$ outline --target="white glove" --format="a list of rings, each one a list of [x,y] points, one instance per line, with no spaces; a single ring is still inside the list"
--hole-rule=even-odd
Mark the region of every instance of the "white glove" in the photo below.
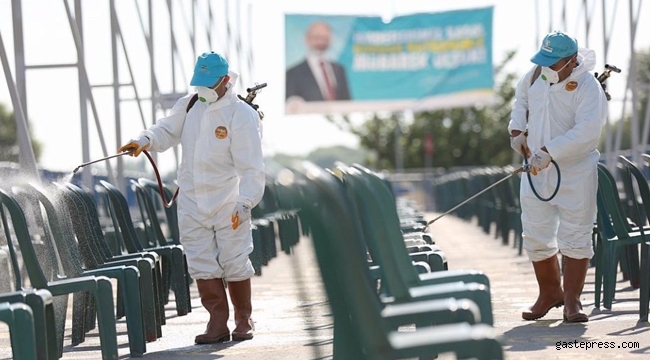
[[[127,152],[131,152],[131,156],[138,157],[141,152],[149,147],[150,143],[150,139],[146,136],[142,136],[135,139],[130,140],[129,142],[118,149],[118,153]]]
[[[531,169],[531,173],[536,176],[538,172],[548,167],[552,159],[549,153],[540,149],[535,152],[530,162]]]
[[[513,137],[511,136],[510,140],[511,148],[519,154],[519,155],[524,156],[524,155],[522,151],[522,147],[525,149],[526,153],[525,155],[527,158],[530,157],[530,151],[527,145],[527,139],[525,135],[525,132],[522,132],[518,135]]]
[[[232,227],[235,231],[239,226],[239,225],[243,223],[251,218],[251,213],[250,208],[246,205],[240,202],[238,202],[235,206],[232,213],[231,217]]]

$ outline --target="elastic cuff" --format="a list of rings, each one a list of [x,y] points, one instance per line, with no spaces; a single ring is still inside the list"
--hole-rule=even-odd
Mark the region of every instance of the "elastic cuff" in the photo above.
[[[582,248],[560,249],[560,253],[564,256],[566,256],[570,258],[578,260],[583,259],[591,259],[594,254],[593,249],[590,245],[589,247]]]
[[[246,206],[250,209],[253,209],[252,202],[247,199],[240,198],[236,201],[239,203],[241,203]]]
[[[538,251],[526,250],[527,255],[530,261],[535,262],[537,262],[545,260],[553,256],[557,256],[558,250],[556,249],[548,249],[550,250],[542,251]]]

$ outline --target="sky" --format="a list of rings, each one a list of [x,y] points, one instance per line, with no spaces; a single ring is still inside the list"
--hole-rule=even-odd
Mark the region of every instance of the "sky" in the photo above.
[[[493,63],[498,64],[509,49],[519,52],[509,70],[522,74],[531,67],[530,59],[544,35],[551,29],[563,30],[575,36],[581,45],[595,49],[599,60],[596,70],[601,71],[604,65],[604,55],[601,1],[588,0],[591,16],[589,38],[587,33],[582,1],[570,0],[564,25],[560,0],[471,0],[449,1],[395,0],[330,0],[321,2],[300,0],[240,0],[239,6],[232,0],[228,9],[233,24],[241,23],[242,40],[244,47],[251,46],[255,69],[250,70],[243,59],[232,56],[229,60],[233,69],[241,71],[245,87],[255,83],[269,83],[256,100],[265,114],[263,147],[266,155],[278,154],[303,155],[320,147],[339,145],[358,147],[358,141],[353,135],[343,132],[320,115],[284,115],[284,17],[286,13],[309,14],[382,16],[387,20],[393,16],[422,12],[434,12],[465,8],[494,6],[493,35]],[[27,102],[29,119],[33,134],[45,147],[39,166],[50,170],[65,171],[73,169],[82,162],[76,68],[54,69],[31,69],[27,71]],[[23,17],[25,36],[25,53],[27,65],[76,62],[76,52],[62,2],[46,0],[23,1]],[[84,28],[86,65],[92,85],[106,84],[112,81],[108,7],[108,1],[92,1],[93,7],[84,1]],[[193,54],[183,22],[176,21],[174,26],[179,35],[178,45],[183,55],[176,61],[175,78],[170,77],[171,67],[168,41],[168,23],[157,21],[153,36],[163,40],[155,44],[158,81],[164,92],[187,92],[193,66]],[[133,0],[115,0],[139,94],[145,98],[149,90],[149,59]],[[630,51],[630,33],[628,1],[605,1],[608,28],[614,27],[607,62],[627,71]],[[119,145],[115,133],[111,88],[97,88],[93,90],[108,154],[114,154]],[[123,101],[122,106],[122,126],[121,143],[136,135],[144,127],[135,102]],[[11,64],[14,56],[11,10],[11,0],[0,0],[0,29]],[[610,92],[614,98],[610,104],[610,117],[619,119],[626,75],[614,75],[609,81]],[[227,33],[222,22],[218,22],[214,43],[218,44],[211,50],[233,53],[231,49],[225,47]],[[91,114],[91,160],[103,157],[98,134]],[[638,34],[650,34],[650,10],[642,7]],[[174,15],[177,19],[190,14],[187,0],[174,0]],[[158,157],[161,170],[173,168],[176,163],[171,151]],[[3,74],[0,84],[0,102],[11,108],[11,101]],[[197,49],[199,53],[210,48],[207,39],[197,34]],[[124,59],[120,60],[121,82],[130,82],[126,63]],[[636,49],[650,48],[650,38],[637,36]],[[167,16],[165,2],[155,2],[154,12]],[[206,1],[198,0],[197,18],[205,17]],[[213,10],[225,11],[225,0],[212,1]],[[133,88],[126,87],[121,90],[122,98],[134,98]],[[150,108],[145,107],[145,123],[151,123]],[[362,119],[369,114],[353,114],[354,119]],[[147,1],[139,1],[142,10],[146,11]],[[251,32],[247,32],[249,19]]]

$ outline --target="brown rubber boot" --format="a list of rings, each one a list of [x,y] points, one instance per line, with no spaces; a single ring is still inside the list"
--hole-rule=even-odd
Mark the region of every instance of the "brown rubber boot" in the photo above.
[[[526,311],[522,312],[522,318],[525,320],[536,320],[546,315],[551,308],[563,305],[564,301],[564,296],[561,285],[561,280],[559,262],[557,256],[553,255],[552,257],[541,261],[533,262],[533,265],[539,288],[539,295],[534,305]]]
[[[229,313],[229,308],[227,296],[222,278],[216,278],[214,279],[200,279],[196,280],[197,285],[201,299],[202,304],[210,314],[210,318],[205,333],[195,337],[195,344],[209,344],[222,342],[230,340],[230,333],[227,324]]]
[[[228,287],[232,303],[234,308],[235,322],[236,327],[232,334],[232,341],[238,341],[249,340],[253,338],[254,327],[254,323],[251,317],[252,310],[251,299],[251,282],[249,278],[247,280],[235,282],[228,282]]]
[[[588,322],[588,315],[582,311],[582,306],[580,298],[584,286],[586,275],[589,265],[589,259],[575,259],[564,256],[565,261],[564,266],[564,320],[568,322]]]

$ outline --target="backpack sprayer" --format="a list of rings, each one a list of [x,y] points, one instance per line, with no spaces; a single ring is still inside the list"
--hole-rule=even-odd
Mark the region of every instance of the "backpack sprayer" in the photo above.
[[[605,81],[611,76],[611,72],[613,71],[616,73],[621,73],[621,70],[615,66],[607,64],[606,63],[605,68],[605,69],[599,76],[597,72],[596,71],[595,76],[600,83],[605,93],[608,102],[609,101],[611,100],[611,97],[607,90]]]
[[[153,158],[147,150],[141,151],[145,154],[152,166],[154,171],[159,189],[159,193],[163,201],[163,205],[167,208],[170,208],[177,197],[179,192],[178,187],[169,203],[166,198],[162,181],[156,164]],[[256,84],[254,87],[246,89],[248,94],[245,98],[238,94],[238,98],[252,107],[258,114],[261,120],[263,120],[264,115],[262,111],[259,110],[259,105],[253,103],[253,101],[260,90],[268,85],[266,82],[261,84]],[[73,174],[77,173],[81,168],[99,162],[126,155],[131,155],[134,151],[128,151],[112,155],[106,157],[80,164],[73,170]],[[195,94],[190,100],[186,109],[187,113],[198,99],[198,94]]]
[[[260,117],[260,120],[263,120],[264,116],[263,112],[259,110],[259,106],[257,104],[253,104],[253,100],[254,100],[256,96],[258,91],[267,86],[267,83],[263,83],[261,84],[257,84],[253,87],[251,88],[247,88],[247,92],[248,94],[246,98],[245,98],[238,94],[238,98],[243,101],[250,105],[253,109],[257,111]]]
[[[554,198],[558,191],[560,186],[561,174],[557,164],[553,159],[551,162],[556,168],[558,176],[556,188],[551,196],[547,198],[542,198],[536,191],[532,183],[530,172],[531,168],[524,154],[524,165],[515,170],[505,177],[455,206],[449,210],[430,221],[426,223],[425,230],[431,224],[441,218],[456,210],[465,204],[512,177],[521,173],[527,173],[529,183],[534,194],[539,200],[547,202]],[[605,64],[605,70],[600,75],[596,72],[594,75],[601,85],[605,94],[607,101],[611,101],[611,97],[606,88],[606,80],[611,76],[611,72],[619,73],[622,71],[614,65]],[[523,148],[521,153],[526,154]],[[534,78],[531,83],[534,82]]]

